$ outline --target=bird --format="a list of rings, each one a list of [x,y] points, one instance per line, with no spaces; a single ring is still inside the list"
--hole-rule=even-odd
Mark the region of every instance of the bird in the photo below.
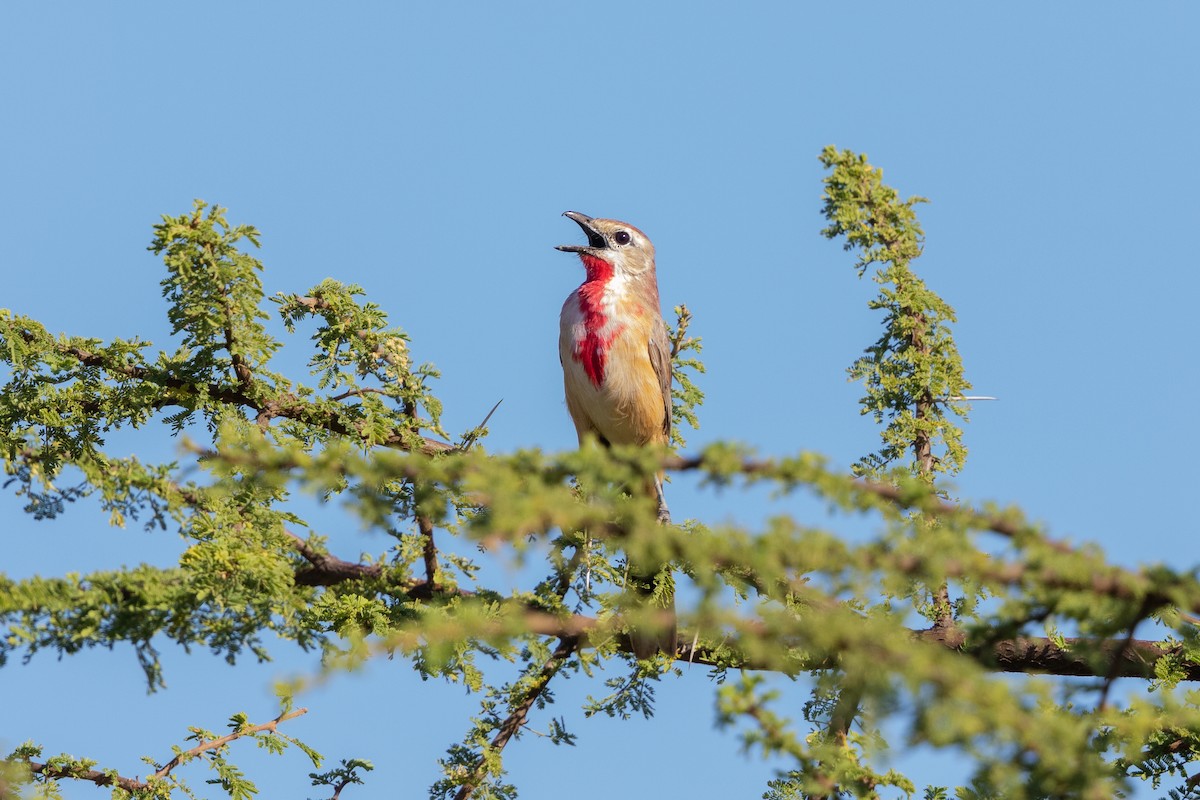
[[[563,371],[566,404],[581,446],[591,439],[606,447],[614,445],[665,446],[670,442],[672,415],[671,380],[671,347],[660,307],[654,247],[647,235],[631,224],[612,219],[594,218],[572,210],[563,214],[580,226],[587,239],[587,245],[559,245],[556,250],[578,254],[587,274],[582,284],[567,297],[560,314],[559,354]],[[674,657],[677,648],[674,624],[654,634],[629,633],[633,652],[638,659],[653,658],[658,651]],[[629,583],[639,595],[650,596],[663,565],[630,565]],[[660,523],[670,524],[660,472],[653,481]]]

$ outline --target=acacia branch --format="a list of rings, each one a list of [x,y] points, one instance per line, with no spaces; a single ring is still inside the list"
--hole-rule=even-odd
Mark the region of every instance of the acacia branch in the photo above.
[[[1063,555],[1078,555],[1071,545],[1048,537],[1010,515],[986,513],[945,501],[932,493],[932,489],[917,490],[865,479],[844,478],[846,486],[887,501],[902,509],[918,511],[936,516],[965,518],[973,529],[990,531],[1011,539],[1024,540],[1035,538],[1038,544]],[[1200,601],[1184,607],[1170,590],[1179,586],[1149,586],[1145,576],[1117,567],[1107,567],[1085,576],[1078,576],[1067,570],[1061,574],[1048,567],[1035,575],[1039,586],[1046,588],[1087,592],[1117,600],[1144,604],[1148,615],[1161,608],[1174,608],[1200,615]],[[1020,563],[1001,566],[989,573],[987,569],[957,573],[961,577],[984,577],[1008,584],[1018,584],[1027,576],[1028,568]],[[737,473],[752,477],[769,477],[781,475],[780,463],[769,459],[743,459],[736,469]],[[705,457],[668,457],[662,462],[665,469],[678,471],[701,470],[707,467]],[[917,563],[917,556],[909,555],[896,563],[899,569],[911,571]],[[956,577],[956,572],[948,571],[947,577]]]
[[[422,558],[427,582],[431,588],[436,588],[436,581],[438,570],[437,548],[434,536],[434,527],[431,519],[419,509],[418,484],[417,480],[409,479],[408,483],[412,491],[413,505],[413,512],[421,539],[422,551]],[[417,407],[412,398],[404,400],[403,409],[405,415],[409,420],[409,428],[415,435],[419,435],[416,422]]]
[[[385,390],[373,387],[362,387],[351,389],[334,396],[327,398],[332,401],[337,402],[353,397],[361,397],[368,394],[374,394],[386,396],[392,396]]]
[[[437,583],[436,578],[439,569],[436,544],[434,538],[434,527],[429,517],[423,514],[417,514],[416,519],[422,542],[422,556],[427,582],[431,588],[436,588]]]
[[[229,353],[235,377],[244,392],[250,393],[254,387],[254,380],[251,369],[243,357],[235,348],[236,344],[233,329],[233,321],[234,313],[228,291],[226,286],[220,285],[219,291],[224,308],[225,316],[225,323],[223,327],[225,350]],[[212,244],[208,242],[205,246],[210,258],[215,264],[216,260]],[[260,424],[265,424],[260,411]]]
[[[172,770],[207,751],[220,748],[241,737],[267,731],[274,732],[279,724],[306,714],[307,708],[301,708],[280,715],[271,721],[257,725],[243,727],[227,735],[197,745],[177,755],[144,781],[97,770],[85,770],[51,765],[31,760],[26,762],[32,773],[52,779],[63,779],[67,778],[92,782],[98,786],[116,786],[130,793],[148,790],[155,781],[165,779]]]
[[[1045,637],[1013,637],[995,640],[977,633],[971,642],[960,627],[935,626],[930,629],[909,631],[913,638],[962,653],[991,670],[1015,673],[1041,673],[1060,676],[1153,679],[1155,663],[1161,659],[1182,654],[1182,645],[1123,637],[1115,639],[1064,638],[1064,647]],[[577,648],[590,647],[592,634],[602,630],[605,641],[611,638],[610,630],[621,627],[617,619],[605,623],[584,614],[558,614],[527,599],[507,601],[508,611],[520,616],[524,630],[536,635],[577,640]],[[702,642],[697,634],[681,630],[675,659],[684,663],[753,670],[784,671],[779,662],[753,662],[724,646]],[[331,556],[316,554],[306,544],[315,566],[296,572],[297,585],[325,586],[357,579],[381,577],[384,569],[379,565],[355,564]],[[396,587],[412,599],[473,598],[476,594],[468,590],[435,586],[426,581],[412,581]],[[836,668],[837,657],[830,655],[790,666],[786,671],[800,671]],[[1183,679],[1190,682],[1200,681],[1200,663],[1184,662]],[[617,636],[617,649],[632,654],[632,647],[626,636]],[[800,643],[780,643],[781,652],[792,646],[804,649]],[[746,622],[747,630],[753,634],[754,622]]]
[[[977,634],[974,643],[968,641],[963,630],[954,626],[936,626],[929,630],[911,630],[913,637],[963,653],[989,668],[1004,672],[1038,672],[1062,676],[1147,679],[1153,677],[1155,661],[1182,653],[1181,646],[1125,636],[1118,639],[1065,638],[1065,648],[1044,637],[1018,637],[993,640]],[[297,535],[288,532],[296,549],[312,566],[297,570],[293,579],[298,586],[329,586],[352,580],[377,579],[384,575],[383,565],[356,563],[318,552]],[[589,646],[589,635],[602,625],[595,618],[580,614],[560,615],[529,600],[512,600],[513,612],[522,615],[525,630],[533,634],[560,638],[577,638],[579,648]],[[681,630],[676,657],[680,662],[747,669],[779,671],[778,664],[756,663],[707,644]],[[394,587],[413,599],[471,598],[477,595],[468,590],[433,585],[430,581],[415,580]],[[1144,597],[1140,619],[1160,605],[1171,605],[1170,600],[1152,594]],[[825,658],[797,667],[802,670],[825,669],[835,666],[835,659]],[[1200,664],[1183,664],[1185,681],[1200,681]],[[1093,587],[1100,595],[1110,587],[1108,579],[1098,576],[1100,583]],[[897,564],[902,571],[915,571],[920,565],[907,560]],[[632,654],[632,648],[625,637],[619,637],[618,648]],[[1021,569],[1004,573],[1009,581],[1018,581],[1022,576]],[[564,589],[568,584],[560,580],[557,588]]]
[[[967,643],[961,629],[934,628],[910,632],[915,639],[957,651],[989,669],[999,672],[1081,677],[1153,679],[1155,662],[1165,657],[1180,655],[1182,646],[1147,640],[1065,638],[1063,647],[1046,637],[1016,637],[978,645]],[[679,661],[723,667],[756,670],[780,671],[778,664],[753,662],[730,657],[728,652],[723,654],[708,645],[687,643],[687,634],[681,631],[681,640],[685,641],[676,654]],[[835,654],[800,663],[795,671],[806,671],[836,668],[838,660]],[[1185,681],[1200,682],[1200,664],[1188,662],[1182,665]],[[781,648],[792,645],[780,642]]]
[[[685,345],[695,340],[686,339],[686,332],[692,319],[692,314],[685,304],[681,304],[677,327],[670,335],[671,348],[670,355],[670,360],[674,360],[679,354]]]
[[[902,487],[878,481],[846,477],[839,479],[851,490],[875,496],[905,510],[917,510],[931,515],[965,519],[972,529],[991,531],[1008,538],[1026,540],[1035,537],[1038,544],[1063,555],[1077,555],[1069,544],[1049,538],[1011,515],[988,513],[948,502],[936,496],[930,487]],[[1082,591],[1123,601],[1145,602],[1151,613],[1159,608],[1179,606],[1168,586],[1157,588],[1145,586],[1145,576],[1115,567],[1080,576],[1070,571],[1060,573],[1045,567],[1033,574],[1040,587],[1071,591]],[[1010,585],[1019,585],[1029,579],[1030,570],[1026,565],[997,563],[987,566],[950,564],[939,567],[947,578],[961,577],[980,578]],[[328,557],[323,567],[298,576],[297,582],[306,585],[330,585],[341,580],[378,576],[377,565],[357,565]],[[287,469],[296,465],[288,460],[260,463],[252,453],[244,451],[226,452],[198,450],[198,457],[223,459],[228,462],[272,469]],[[743,459],[734,471],[752,478],[776,477],[786,472],[777,461],[769,459]],[[671,471],[698,471],[710,466],[704,455],[670,456],[661,461],[662,468]],[[922,568],[921,558],[913,554],[898,555],[893,567],[920,577]],[[400,464],[392,473],[409,481],[422,480],[422,471],[416,464]],[[477,492],[473,500],[480,505],[488,505],[489,498]],[[1182,610],[1200,615],[1200,601]],[[619,529],[593,528],[620,537],[624,533]]]
[[[919,639],[957,650],[993,670],[1012,673],[1041,673],[1059,676],[1150,679],[1155,676],[1154,665],[1161,658],[1182,654],[1182,645],[1168,644],[1152,640],[1122,639],[1097,640],[1080,637],[1063,638],[1064,648],[1045,637],[1016,637],[976,646],[965,642],[962,630],[935,628],[914,633]],[[1200,681],[1200,664],[1190,662],[1182,665],[1185,681]]]
[[[334,786],[334,791],[329,800],[339,800],[341,791],[349,785],[358,782],[353,778],[345,778]]]
[[[528,695],[511,710],[490,743],[490,749],[498,755],[526,722],[529,710],[543,694],[550,681],[570,656],[579,649],[585,638],[585,628],[579,627],[574,630],[560,634],[558,645],[527,689]],[[559,600],[563,600],[570,587],[570,579],[583,557],[583,549],[577,546],[570,560],[559,572],[555,579],[555,592]],[[487,757],[482,753],[469,780],[461,786],[454,800],[467,800],[486,776],[487,768]],[[526,604],[526,613],[531,617],[549,617],[533,608],[531,604]],[[583,622],[589,618],[574,615],[574,619]],[[632,651],[631,642],[626,642]]]
[[[327,553],[321,553],[304,539],[289,530],[284,529],[293,547],[311,566],[296,570],[293,576],[294,584],[300,586],[332,586],[350,580],[371,579],[380,577],[383,573],[382,565],[350,562]]]
[[[909,631],[913,639],[955,651],[975,661],[985,668],[1001,672],[1080,677],[1154,678],[1154,664],[1162,658],[1183,654],[1183,645],[1147,640],[1064,638],[1062,647],[1049,638],[1020,636],[992,641],[969,642],[963,629],[936,627]],[[751,661],[723,644],[711,645],[689,631],[681,630],[675,659],[680,662],[726,668],[796,673],[836,668],[839,660],[835,653],[785,665],[780,661]],[[606,642],[618,621],[601,622],[594,618],[578,614],[557,616],[524,604],[514,612],[523,614],[524,628],[532,634],[561,637],[578,636],[578,648],[590,646],[590,635],[601,631]],[[1200,682],[1200,663],[1187,662],[1181,665],[1184,681]],[[780,641],[778,650],[783,652],[790,648],[804,649],[804,643]],[[618,637],[617,648],[626,653],[633,652],[627,637]],[[753,636],[757,626],[751,621],[742,626]],[[764,627],[760,635],[771,635]]]
[[[935,477],[935,457],[933,453],[933,437],[928,431],[918,426],[913,444],[918,476],[933,487]],[[948,584],[944,579],[933,593],[933,608],[935,624],[941,627],[951,627],[954,623]],[[919,312],[911,315],[911,328],[907,343],[924,357],[928,357],[930,353],[930,344],[925,335],[929,323],[925,315]],[[926,385],[915,400],[914,407],[914,418],[919,422],[937,415],[932,394]]]
[[[262,384],[252,382],[235,389],[226,384],[210,383],[203,388],[210,399],[217,402],[252,409],[258,413],[259,419],[284,418],[337,434],[359,439],[365,438],[366,434],[360,426],[346,422],[336,410],[320,408],[291,393],[283,393],[272,399],[264,400],[250,395],[254,387],[265,388]],[[64,346],[59,350],[77,359],[82,366],[98,368],[124,378],[146,382],[167,390],[166,394],[153,402],[151,406],[157,410],[172,406],[191,407],[183,399],[196,391],[193,383],[156,370],[125,362],[114,363],[105,357],[74,346]],[[402,426],[397,426],[387,434],[379,444],[394,449],[407,450],[406,440],[412,437]],[[455,449],[452,444],[421,435],[419,451],[427,456]],[[99,404],[93,403],[86,411],[100,412]]]
[[[41,775],[49,779],[73,779],[91,782],[98,786],[116,786],[130,793],[144,790],[148,788],[149,784],[134,779],[95,770],[84,770],[53,766],[29,759],[26,763],[34,775]]]
[[[556,648],[532,680],[525,696],[511,711],[509,715],[501,724],[489,746],[491,750],[500,753],[525,723],[530,710],[542,695],[549,682],[579,646],[579,638],[569,635],[560,639]],[[468,800],[473,794],[487,774],[486,759],[482,758],[477,763],[470,777],[460,788],[455,796],[455,800]]]
[[[243,727],[227,735],[207,742],[203,742],[188,750],[177,755],[149,777],[151,781],[164,778],[175,768],[184,763],[209,750],[218,749],[243,736],[250,735],[266,731],[275,732],[279,724],[301,716],[307,713],[307,708],[300,708],[280,715],[271,721],[253,726]]]
[[[1031,529],[1007,516],[995,514],[982,514],[938,498],[931,489],[925,492],[915,493],[885,482],[856,478],[846,478],[846,484],[855,490],[876,496],[906,510],[917,510],[938,516],[956,516],[966,512],[972,514],[972,525],[978,529],[990,531],[1009,538],[1015,538],[1029,533]],[[737,473],[751,477],[770,477],[779,474],[779,463],[770,459],[743,459],[736,469]],[[703,469],[708,465],[703,455],[689,456],[672,456],[663,460],[663,468],[669,471],[694,471]],[[1064,554],[1073,552],[1069,545],[1043,537],[1044,544]]]

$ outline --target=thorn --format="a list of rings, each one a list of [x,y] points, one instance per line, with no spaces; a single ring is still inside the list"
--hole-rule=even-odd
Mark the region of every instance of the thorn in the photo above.
[[[465,437],[457,449],[461,452],[466,452],[474,444],[478,437],[478,433],[487,423],[503,401],[502,397],[492,408],[478,425]]]
[[[497,400],[495,405],[493,405],[492,410],[487,412],[487,416],[484,417],[484,420],[474,427],[479,428],[486,426],[487,425],[487,421],[492,419],[492,415],[496,413],[496,409],[500,408],[500,403],[505,402],[503,397]]]
[[[584,544],[585,552],[585,590],[590,596],[591,592],[591,576],[592,572],[591,563],[591,543],[590,534],[585,532]]]

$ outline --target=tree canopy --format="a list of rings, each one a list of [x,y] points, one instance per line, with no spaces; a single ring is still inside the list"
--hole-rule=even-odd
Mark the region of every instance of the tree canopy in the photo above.
[[[534,718],[557,744],[574,744],[573,712],[549,713],[555,679],[567,672],[598,684],[583,714],[653,714],[655,694],[687,663],[709,667],[720,721],[746,749],[787,757],[791,766],[762,790],[771,799],[838,796],[1113,797],[1141,779],[1180,798],[1200,795],[1188,770],[1200,743],[1200,706],[1187,684],[1200,678],[1194,614],[1200,614],[1200,585],[1193,570],[1110,565],[1098,550],[1059,541],[1018,510],[952,499],[943,484],[968,458],[963,428],[972,390],[951,333],[955,313],[913,270],[925,242],[914,198],[902,199],[863,154],[825,148],[824,235],[840,241],[879,288],[869,307],[882,312],[882,333],[848,369],[863,388],[861,411],[881,423],[881,445],[845,474],[817,453],[758,454],[736,443],[737,431],[693,453],[680,435],[671,449],[487,452],[487,418],[468,431],[444,430],[433,365],[416,362],[409,338],[358,287],[329,279],[300,293],[264,296],[255,227],[230,222],[225,209],[204,203],[155,225],[151,247],[167,268],[161,286],[177,347],[156,351],[149,341],[57,335],[13,310],[0,310],[0,445],[8,488],[38,520],[57,517],[77,498],[95,497],[111,524],[176,532],[186,544],[177,565],[0,580],[0,664],[103,646],[133,649],[151,690],[164,686],[160,653],[164,647],[205,648],[233,663],[291,646],[321,654],[310,680],[324,679],[383,655],[406,659],[419,674],[466,687],[479,697],[479,712],[445,753],[432,798],[510,798],[518,793],[505,777],[504,752]],[[205,779],[230,798],[249,797],[257,786],[235,763],[246,738],[273,752],[297,750],[311,761],[312,783],[336,798],[370,777],[371,761],[341,753],[336,767],[286,731],[309,680],[282,687],[279,716],[255,721],[233,708],[227,733],[199,729],[141,778],[120,766],[54,753],[55,742],[26,742],[3,761],[0,797],[20,786],[53,797],[62,780],[90,781],[120,797],[175,797]],[[838,512],[830,521],[776,516],[757,528],[692,519],[661,526],[647,480],[659,470],[697,476],[732,500],[751,487],[817,496]],[[700,349],[687,308],[679,306],[672,331],[676,430],[698,424]],[[375,533],[378,553],[336,554],[301,512],[303,496],[341,503]],[[957,788],[881,766],[890,752],[918,744],[968,758],[970,778]],[[154,426],[179,440],[180,458],[159,464],[108,452],[105,437],[120,428]],[[627,561],[671,564],[655,591],[675,593],[677,621],[627,587]],[[639,662],[632,655],[627,630],[674,624],[680,629],[678,652]],[[784,707],[763,673],[791,675],[811,692],[800,715]],[[272,312],[292,332],[311,332],[306,375],[292,368],[300,344],[268,333]],[[494,564],[516,565],[527,583],[504,590],[487,580]],[[871,536],[846,536],[836,519],[869,520]],[[599,666],[625,663],[619,678],[601,679]]]

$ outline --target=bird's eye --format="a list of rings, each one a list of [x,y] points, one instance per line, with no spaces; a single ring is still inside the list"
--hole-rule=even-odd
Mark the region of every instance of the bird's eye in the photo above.
[[[619,245],[626,245],[630,243],[631,239],[631,235],[626,231],[617,231],[614,237],[614,241]]]

